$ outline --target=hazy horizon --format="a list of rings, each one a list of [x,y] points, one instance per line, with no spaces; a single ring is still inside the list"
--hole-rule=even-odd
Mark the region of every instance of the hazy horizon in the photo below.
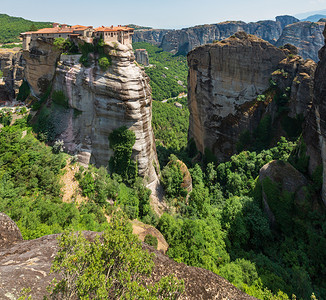
[[[280,0],[276,0],[270,3],[254,0],[243,2],[236,0],[231,3],[226,3],[221,1],[203,0],[198,5],[198,1],[190,0],[186,1],[182,0],[177,2],[169,0],[153,4],[153,2],[148,0],[141,0],[137,2],[129,0],[125,0],[122,5],[117,2],[100,0],[90,2],[85,0],[73,1],[68,1],[58,0],[44,5],[44,1],[38,0],[33,0],[27,1],[17,0],[14,2],[4,2],[1,6],[1,12],[16,17],[21,17],[35,21],[44,21],[99,26],[103,25],[134,24],[156,28],[173,28],[175,29],[203,24],[209,24],[229,20],[239,20],[247,22],[253,22],[261,20],[274,20],[277,15],[284,15],[301,16],[300,18],[313,14],[318,13],[326,7],[326,0],[290,0],[285,2]]]

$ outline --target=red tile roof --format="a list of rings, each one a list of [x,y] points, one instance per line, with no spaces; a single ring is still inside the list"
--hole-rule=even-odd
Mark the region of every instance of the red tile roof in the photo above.
[[[40,29],[37,31],[20,33],[23,35],[30,34],[41,34],[70,33],[74,33],[74,31],[80,31],[85,30],[90,28],[93,29],[93,27],[91,26],[75,25],[63,28],[58,26],[59,27],[47,28]],[[107,32],[128,31],[134,31],[134,28],[130,28],[125,26],[119,26],[113,27],[115,26],[108,27],[100,26],[102,27],[95,28],[95,32]]]

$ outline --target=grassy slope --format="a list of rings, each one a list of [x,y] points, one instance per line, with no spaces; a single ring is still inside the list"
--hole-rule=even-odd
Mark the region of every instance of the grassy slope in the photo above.
[[[52,25],[52,23],[46,22],[36,22],[24,19],[20,17],[15,17],[9,16],[5,14],[0,14],[0,43],[20,42],[19,41],[19,33],[29,31],[32,25],[35,25],[37,29],[49,27],[53,26]]]

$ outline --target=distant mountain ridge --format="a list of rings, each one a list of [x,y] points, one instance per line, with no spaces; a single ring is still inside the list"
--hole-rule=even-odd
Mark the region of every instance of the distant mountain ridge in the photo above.
[[[324,38],[322,34],[325,23],[300,22],[300,20],[292,16],[286,15],[282,16],[277,16],[275,21],[269,20],[247,23],[240,21],[227,21],[214,24],[198,25],[193,27],[185,28],[178,30],[169,30],[151,29],[134,31],[133,42],[148,42],[159,46],[164,50],[176,54],[185,54],[198,46],[225,39],[240,31],[244,31],[248,34],[252,34],[265,40],[274,45],[280,45],[279,39],[282,38],[282,42],[281,46],[287,43],[291,43],[298,48],[299,54],[305,58],[309,58],[318,61],[318,51],[323,45]],[[288,26],[292,26],[291,30],[287,30]]]
[[[301,20],[302,21],[318,22],[321,18],[322,19],[326,18],[326,14],[316,14],[312,15],[306,18]]]
[[[311,16],[318,14],[322,15],[326,15],[326,9],[322,9],[324,10],[312,11],[307,12],[294,15],[297,18],[301,20],[305,19]]]

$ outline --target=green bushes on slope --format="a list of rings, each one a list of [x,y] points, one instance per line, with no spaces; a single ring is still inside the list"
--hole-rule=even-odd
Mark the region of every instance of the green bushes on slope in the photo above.
[[[149,55],[149,62],[151,66],[145,68],[146,74],[151,78],[150,84],[152,88],[152,95],[154,100],[162,101],[162,100],[178,96],[180,93],[187,92],[187,75],[188,71],[187,62],[186,56],[178,55],[180,56],[174,56],[170,53],[164,51],[158,47],[147,43],[144,42],[140,43],[133,43],[133,49],[146,49]]]
[[[36,22],[28,20],[18,17],[12,17],[5,14],[0,14],[0,43],[5,43],[20,42],[19,37],[20,33],[29,31],[29,30],[33,29],[32,26],[37,30],[43,28],[52,27],[52,23],[46,22]]]

